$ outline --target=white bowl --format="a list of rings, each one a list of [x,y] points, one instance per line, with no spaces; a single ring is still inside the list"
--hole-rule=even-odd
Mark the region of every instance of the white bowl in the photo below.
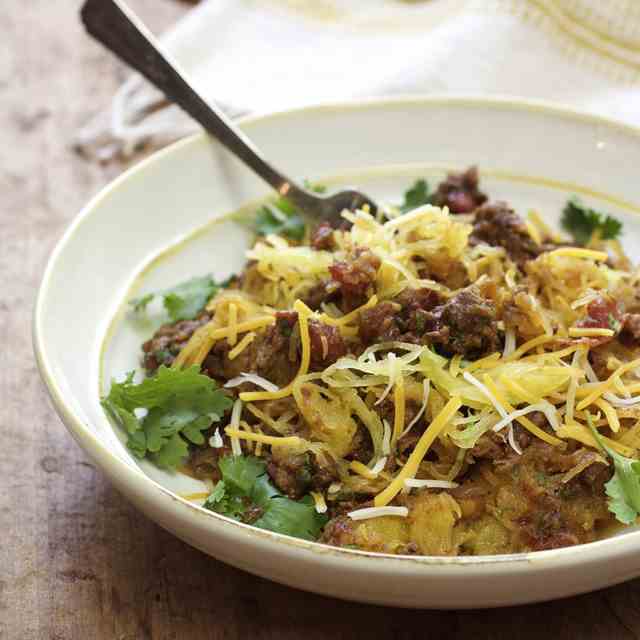
[[[640,575],[640,532],[629,529],[612,538],[577,547],[519,555],[474,557],[400,557],[338,549],[255,529],[204,510],[176,495],[198,489],[194,479],[164,473],[131,457],[98,403],[109,379],[138,366],[139,345],[153,328],[132,321],[122,302],[136,290],[164,287],[191,276],[212,272],[221,277],[242,269],[249,233],[223,215],[267,193],[266,187],[213,141],[197,135],[152,156],[104,189],[77,217],[50,257],[35,309],[34,344],[40,370],[59,415],[77,441],[123,494],[160,525],[210,555],[253,573],[295,587],[347,599],[409,607],[456,608],[497,606],[556,598],[611,585]],[[401,98],[316,107],[245,119],[241,125],[271,160],[294,175],[336,184],[355,183],[376,198],[396,199],[414,177],[440,175],[444,169],[480,165],[485,189],[495,198],[505,198],[522,211],[533,207],[554,222],[567,196],[574,193],[625,220],[625,247],[637,260],[640,231],[637,178],[640,161],[640,131],[601,119],[542,104],[467,98]]]

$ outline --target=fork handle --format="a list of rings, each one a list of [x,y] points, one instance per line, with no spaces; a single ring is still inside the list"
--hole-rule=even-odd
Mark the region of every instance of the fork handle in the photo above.
[[[316,197],[300,187],[265,160],[255,146],[219,109],[205,101],[192,86],[176,64],[161,52],[159,44],[141,21],[122,0],[87,0],[81,10],[82,20],[89,34],[104,45],[161,91],[172,102],[178,105],[205,128],[204,129],[281,194],[305,211],[315,203]]]

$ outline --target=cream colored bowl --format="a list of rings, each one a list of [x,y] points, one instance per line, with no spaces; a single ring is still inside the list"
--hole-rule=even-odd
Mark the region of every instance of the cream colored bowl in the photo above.
[[[519,555],[465,558],[387,556],[333,548],[262,531],[209,512],[177,496],[200,488],[194,479],[165,473],[132,458],[98,404],[108,380],[138,366],[139,344],[154,328],[129,317],[122,302],[134,292],[171,285],[191,276],[212,272],[221,278],[241,269],[250,236],[244,228],[224,215],[266,194],[265,186],[206,136],[194,136],[152,156],[104,189],[77,217],[50,257],[35,309],[34,344],[40,370],[58,412],[70,432],[121,493],[162,526],[199,549],[237,567],[295,587],[347,599],[409,607],[455,608],[496,606],[556,598],[599,588],[640,575],[640,532],[629,529],[613,538],[577,547]],[[355,184],[378,199],[397,200],[410,181],[423,175],[436,181],[445,169],[477,163],[483,171],[483,186],[494,198],[505,198],[522,211],[534,207],[553,223],[569,193],[579,193],[592,204],[624,219],[626,249],[638,260],[640,231],[638,176],[640,161],[640,132],[611,122],[546,105],[499,100],[448,98],[399,99],[314,107],[243,120],[242,126],[272,160],[294,175],[338,185]]]

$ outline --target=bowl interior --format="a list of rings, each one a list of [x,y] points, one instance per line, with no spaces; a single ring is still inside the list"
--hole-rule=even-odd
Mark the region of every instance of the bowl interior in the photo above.
[[[163,472],[148,464],[135,461],[123,445],[123,436],[107,421],[98,401],[112,377],[121,378],[125,372],[139,368],[140,345],[163,319],[157,309],[146,319],[132,317],[123,301],[137,294],[166,287],[193,276],[211,272],[220,279],[242,269],[251,235],[246,227],[226,215],[242,206],[247,211],[257,208],[256,200],[267,193],[262,183],[213,142],[201,135],[173,146],[123,176],[91,202],[66,235],[53,256],[42,285],[36,316],[36,344],[48,385],[54,388],[80,429],[93,438],[102,449],[178,494],[201,490],[203,485],[183,475]],[[321,107],[249,120],[242,126],[270,159],[296,177],[320,181],[331,186],[356,185],[379,200],[398,201],[411,181],[422,176],[434,183],[449,169],[475,164],[481,168],[483,188],[495,199],[505,199],[523,213],[533,208],[554,225],[568,196],[577,193],[592,206],[614,214],[625,222],[624,247],[635,260],[639,259],[640,213],[635,186],[640,158],[640,136],[620,126],[558,110],[502,101],[436,100],[378,101],[357,106]]]

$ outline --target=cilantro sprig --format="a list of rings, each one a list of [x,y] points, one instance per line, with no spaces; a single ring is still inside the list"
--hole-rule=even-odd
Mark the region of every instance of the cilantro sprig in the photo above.
[[[431,197],[428,182],[423,179],[417,179],[409,189],[405,191],[403,203],[399,207],[401,212],[405,213],[423,205],[430,203],[430,199]]]
[[[253,224],[256,233],[262,237],[270,234],[281,235],[300,242],[305,235],[305,222],[303,217],[297,210],[286,198],[280,197],[275,202],[263,205],[256,214]],[[327,190],[323,185],[313,184],[305,179],[304,184],[305,188],[316,193],[323,193]]]
[[[614,474],[610,481],[605,484],[605,490],[608,497],[608,508],[616,517],[619,522],[628,525],[634,523],[640,514],[640,461],[623,456],[609,447],[595,428],[591,414],[587,414],[587,422],[600,448],[614,461]]]
[[[611,216],[587,207],[582,203],[578,197],[574,196],[567,203],[563,211],[561,222],[562,227],[569,232],[577,244],[584,245],[588,243],[594,232],[598,231],[602,240],[616,239],[621,233],[623,224],[620,221]]]
[[[266,463],[259,458],[248,456],[227,456],[220,459],[218,463],[222,478],[216,485],[203,506],[210,510],[243,522],[248,522],[257,527],[271,531],[309,540],[316,540],[328,518],[316,512],[312,496],[307,496],[299,501],[294,501],[283,495],[272,485],[266,472]]]
[[[171,322],[194,319],[203,309],[207,303],[219,289],[226,286],[229,282],[217,283],[209,274],[201,277],[196,277],[165,290],[147,294],[141,297],[133,299],[129,302],[135,312],[143,312],[151,301],[157,297],[162,297],[164,307],[168,314]]]
[[[112,382],[109,394],[101,400],[103,408],[128,434],[127,446],[137,458],[150,457],[159,467],[170,468],[178,466],[188,453],[188,443],[203,444],[205,440],[202,432],[209,428],[213,422],[218,422],[231,405],[231,401],[217,386],[214,380],[200,373],[197,366],[185,369],[176,369],[160,366],[155,376],[146,379],[139,383],[134,383],[134,372],[129,373],[123,382]]]

